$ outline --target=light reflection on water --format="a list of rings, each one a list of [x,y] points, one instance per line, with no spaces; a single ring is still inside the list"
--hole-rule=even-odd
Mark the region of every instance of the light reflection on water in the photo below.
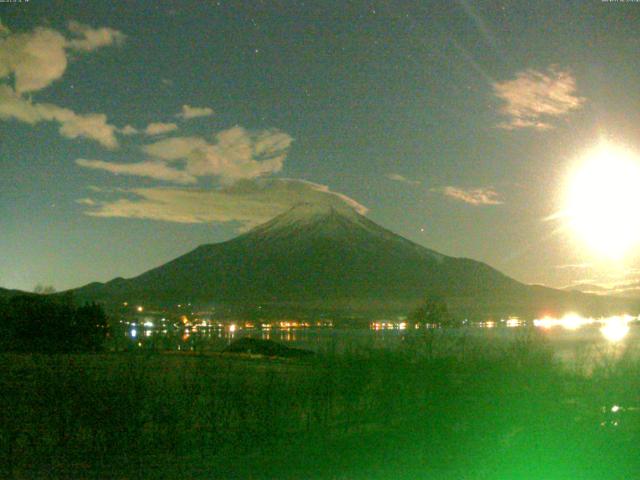
[[[583,327],[590,325],[600,325],[599,331],[605,339],[611,342],[620,342],[626,337],[630,330],[630,323],[638,318],[627,315],[620,315],[596,319],[589,317],[583,317],[574,313],[569,313],[560,318],[544,317],[540,319],[533,319],[534,326],[547,330],[556,327],[560,327],[566,330],[575,331]]]
[[[638,318],[630,315],[617,315],[610,317],[596,319],[588,317],[583,317],[574,313],[569,313],[561,318],[556,318],[548,317],[538,318],[533,321],[534,326],[547,330],[556,327],[560,327],[566,330],[577,330],[585,326],[595,324],[600,325],[600,333],[602,333],[603,337],[612,342],[618,342],[625,338],[629,331],[629,324]]]
[[[617,342],[621,340],[626,337],[630,330],[629,321],[621,318],[614,318],[616,319],[611,319],[600,328],[600,332],[603,334],[606,339],[613,342]]]
[[[601,428],[623,428],[626,426],[638,424],[637,423],[640,413],[640,407],[631,405],[625,406],[618,404],[610,404],[601,407],[599,424]]]
[[[418,348],[426,346],[432,351],[449,352],[470,341],[489,349],[525,338],[537,338],[548,346],[562,363],[569,365],[580,365],[588,371],[601,361],[616,359],[629,352],[640,357],[640,350],[631,350],[635,345],[640,329],[635,317],[624,315],[595,319],[572,314],[568,314],[560,318],[545,317],[528,322],[517,318],[509,318],[502,320],[490,320],[457,328],[441,328],[428,324],[415,325],[405,323],[404,320],[371,322],[368,328],[342,328],[295,322],[284,322],[269,324],[222,323],[212,322],[189,327],[184,325],[156,325],[128,323],[121,340],[113,346],[117,349],[136,348],[158,350],[173,350],[201,352],[213,352],[221,350],[234,340],[246,336],[285,343],[318,352],[341,352],[363,348]]]

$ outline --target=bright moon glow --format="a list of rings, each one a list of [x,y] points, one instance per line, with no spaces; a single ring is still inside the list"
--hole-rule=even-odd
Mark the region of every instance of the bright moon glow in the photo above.
[[[587,154],[572,176],[567,190],[565,207],[563,213],[572,229],[580,239],[596,252],[611,259],[620,260],[634,247],[640,244],[640,216],[637,211],[640,204],[640,159],[633,152],[607,142],[603,142]]]

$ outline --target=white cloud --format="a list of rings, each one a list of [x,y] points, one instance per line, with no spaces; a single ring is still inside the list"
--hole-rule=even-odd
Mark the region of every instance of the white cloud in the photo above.
[[[166,133],[177,130],[178,126],[174,123],[170,123],[154,122],[156,123],[151,123],[146,127],[145,132],[149,136],[158,135]]]
[[[134,135],[138,134],[139,132],[136,128],[130,125],[126,125],[126,126],[119,130],[120,133],[127,136]]]
[[[138,163],[113,163],[97,160],[77,160],[80,166],[108,171],[114,173],[146,177],[184,184],[195,183],[198,177],[215,177],[226,183],[231,183],[237,180],[254,178],[280,171],[292,140],[287,134],[274,130],[267,130],[251,133],[240,127],[234,127],[215,134],[215,143],[208,143],[205,139],[198,137],[172,137],[144,146],[142,150],[150,156],[151,160]]]
[[[53,30],[44,28],[37,28],[33,31],[28,33],[16,33],[7,35],[0,39],[0,78],[4,78],[14,74],[15,90],[19,93],[39,90],[46,87],[56,80],[62,77],[67,67],[67,57],[65,49],[67,41],[63,35]]]
[[[165,162],[157,161],[148,161],[136,163],[129,163],[125,164],[119,163],[114,163],[97,160],[83,159],[81,158],[76,160],[77,165],[87,168],[104,170],[114,174],[119,174],[145,177],[182,184],[192,184],[197,182],[196,178],[183,171],[178,170],[168,167]]]
[[[389,174],[385,174],[385,177],[391,180],[408,184],[413,185],[418,185],[421,183],[418,181],[409,179],[406,177],[402,175],[395,173],[387,173]]]
[[[47,121],[58,122],[60,134],[68,138],[87,138],[98,142],[108,148],[113,149],[119,146],[115,134],[120,130],[108,123],[106,115],[98,113],[79,114],[69,109],[46,103],[35,103],[23,94],[41,90],[62,77],[68,65],[67,50],[79,50],[89,52],[101,47],[122,42],[126,36],[116,30],[105,28],[96,29],[71,21],[69,28],[75,38],[68,39],[62,34],[54,30],[46,28],[37,28],[30,32],[12,33],[5,27],[0,28],[0,79],[13,79],[13,87],[8,83],[0,84],[0,119],[7,120],[13,119],[31,124]]]
[[[462,202],[477,206],[482,205],[498,205],[503,203],[499,198],[499,196],[497,192],[491,188],[484,188],[464,189],[452,186],[447,186],[441,190],[444,195]]]
[[[275,130],[265,130],[257,132],[250,132],[238,126],[217,133],[212,143],[200,137],[176,137],[165,139],[143,147],[143,151],[152,157],[169,163],[184,162],[184,168],[187,173],[196,177],[219,177],[225,182],[262,176],[280,171],[292,140],[288,134]]]
[[[87,138],[98,142],[107,148],[112,149],[119,147],[115,134],[117,128],[107,122],[107,115],[95,113],[78,114],[69,109],[46,103],[33,103],[30,99],[26,99],[15,92],[8,86],[0,84],[0,119],[5,120],[14,119],[31,124],[35,124],[44,121],[56,121],[59,125],[59,134],[72,139],[80,137]]]
[[[68,39],[61,33],[51,29],[39,27],[30,32],[16,33],[9,33],[7,28],[3,29],[3,34],[0,38],[0,79],[14,75],[14,89],[19,94],[41,90],[62,77],[67,68],[68,62],[67,49],[90,52],[98,48],[123,42],[125,36],[120,32],[107,28],[94,29],[71,21],[69,28],[77,38]]]
[[[306,202],[325,205],[342,206],[347,205],[362,214],[367,212],[367,208],[345,195],[330,190],[327,186],[301,180],[287,179],[258,179],[254,180],[243,180],[216,190],[203,190],[176,188],[141,188],[115,191],[119,198],[111,200],[80,199],[78,202],[88,207],[84,214],[99,217],[112,217],[137,218],[180,223],[210,223],[239,222],[242,230],[264,222],[299,203]]]
[[[566,264],[556,265],[555,268],[558,269],[564,270],[565,269],[577,269],[581,270],[586,269],[590,269],[592,268],[592,264],[588,263],[575,263],[571,264]]]
[[[506,103],[499,111],[509,119],[501,123],[497,126],[506,129],[533,128],[539,130],[554,128],[550,120],[561,117],[576,109],[580,108],[585,101],[585,99],[576,95],[576,84],[575,79],[570,72],[561,70],[552,65],[546,72],[530,69],[518,73],[514,79],[501,82],[495,82],[493,86],[495,95]]]
[[[183,159],[196,152],[200,152],[206,150],[209,145],[207,141],[200,137],[170,137],[142,147],[142,150],[150,156],[167,161],[174,161]]]
[[[214,113],[213,109],[209,107],[193,107],[186,104],[182,106],[182,111],[175,116],[185,120],[199,117],[203,117],[213,115]]]
[[[122,32],[110,28],[104,27],[95,29],[89,26],[71,20],[68,25],[68,30],[78,38],[69,39],[66,44],[67,48],[89,52],[102,47],[113,45],[118,45],[123,43],[126,37]]]

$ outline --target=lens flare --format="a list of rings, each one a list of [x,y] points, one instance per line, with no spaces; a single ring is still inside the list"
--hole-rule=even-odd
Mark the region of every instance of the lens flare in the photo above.
[[[631,317],[627,316],[623,316],[619,317],[612,317],[605,320],[603,325],[600,330],[603,336],[608,340],[612,342],[618,342],[625,338],[630,329],[629,324]]]

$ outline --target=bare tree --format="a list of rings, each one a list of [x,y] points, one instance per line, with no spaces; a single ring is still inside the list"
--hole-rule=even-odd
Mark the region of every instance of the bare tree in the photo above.
[[[53,286],[49,285],[45,285],[38,283],[34,288],[34,293],[44,295],[52,294],[56,292],[56,290]]]

